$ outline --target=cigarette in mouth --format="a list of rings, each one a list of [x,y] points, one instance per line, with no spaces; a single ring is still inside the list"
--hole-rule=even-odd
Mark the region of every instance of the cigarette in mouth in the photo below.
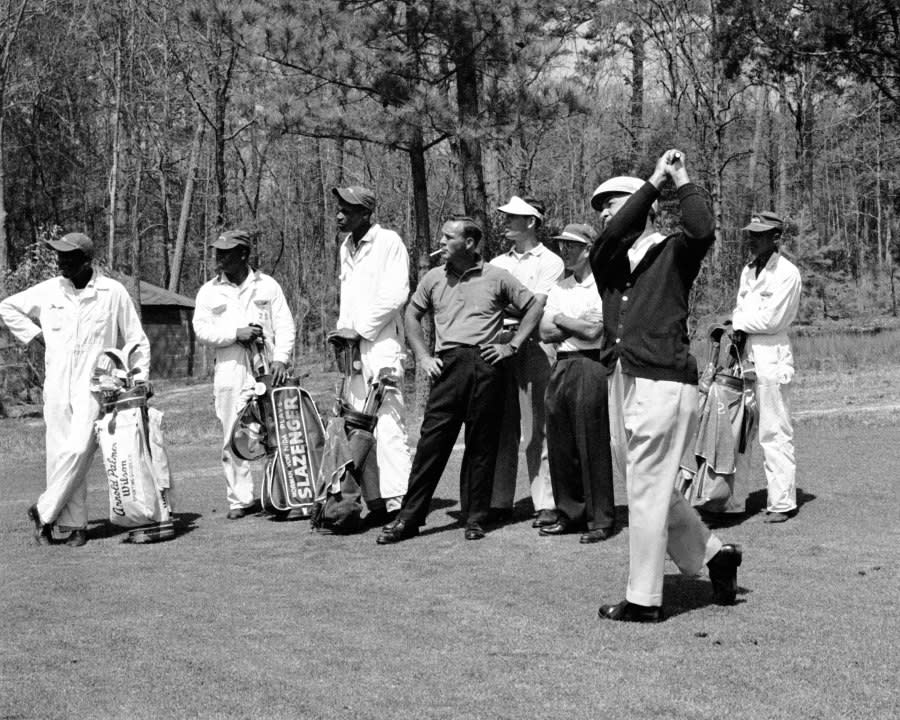
[[[433,257],[438,255],[442,253],[444,249],[439,249],[429,253],[429,257]]]

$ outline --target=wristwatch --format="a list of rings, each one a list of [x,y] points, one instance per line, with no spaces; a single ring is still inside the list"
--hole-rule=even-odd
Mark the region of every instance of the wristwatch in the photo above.
[[[513,349],[513,353],[514,355],[518,353],[519,348],[520,347],[512,342],[510,342],[506,344]]]

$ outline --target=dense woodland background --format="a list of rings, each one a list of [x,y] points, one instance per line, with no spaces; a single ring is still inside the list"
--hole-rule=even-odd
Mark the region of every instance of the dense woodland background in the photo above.
[[[242,226],[258,232],[257,263],[281,282],[299,323],[298,350],[320,349],[336,314],[336,235],[331,186],[358,182],[377,189],[377,220],[400,231],[411,249],[413,280],[425,266],[442,218],[462,209],[496,228],[496,207],[512,193],[536,195],[548,206],[547,235],[570,221],[597,222],[588,200],[597,183],[614,174],[648,175],[661,151],[673,146],[685,151],[692,178],[712,192],[720,234],[695,292],[698,315],[729,310],[741,264],[746,261],[739,230],[753,209],[775,209],[792,220],[785,248],[802,268],[805,284],[802,321],[896,311],[894,285],[900,229],[900,8],[895,0],[602,0],[549,3],[532,0],[330,0],[242,2],[219,0],[0,0],[0,297],[46,274],[53,257],[39,248],[48,234],[82,229],[96,239],[104,265],[192,297],[210,271],[208,244],[222,228]],[[489,234],[489,256],[500,248],[498,233]]]

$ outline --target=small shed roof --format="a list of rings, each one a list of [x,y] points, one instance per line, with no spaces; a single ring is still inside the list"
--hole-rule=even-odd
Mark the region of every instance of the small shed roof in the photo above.
[[[141,306],[180,306],[193,308],[195,304],[194,300],[185,296],[151,284],[145,281],[141,281],[140,285],[141,301]]]

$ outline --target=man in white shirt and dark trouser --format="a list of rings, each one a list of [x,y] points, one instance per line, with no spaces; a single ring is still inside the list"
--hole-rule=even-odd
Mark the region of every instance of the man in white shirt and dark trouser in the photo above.
[[[536,516],[533,527],[551,526],[557,520],[546,451],[544,398],[553,362],[551,347],[540,342],[535,332],[507,363],[507,379],[503,421],[493,482],[491,506],[496,519],[511,516],[517,480],[519,443],[523,441],[532,499]],[[505,237],[514,243],[509,250],[491,260],[490,264],[508,271],[529,290],[542,310],[548,294],[563,275],[563,261],[539,241],[537,234],[543,215],[536,201],[513,196],[508,203],[497,209],[504,214],[506,223]],[[519,317],[508,314],[503,322],[507,335],[511,335],[518,328]]]
[[[561,280],[549,293],[540,325],[541,340],[556,343],[556,360],[546,394],[547,420],[547,441],[552,487],[558,515],[556,523],[538,530],[541,535],[559,535],[582,529],[580,544],[598,543],[613,535],[615,516],[607,390],[607,370],[600,360],[603,333],[602,304],[589,262],[590,247],[597,239],[597,232],[589,225],[570,224],[556,237],[565,266],[572,274]]]
[[[755,366],[757,378],[755,389],[759,412],[758,437],[764,454],[767,483],[767,522],[777,523],[784,522],[796,513],[795,459],[789,397],[790,384],[794,374],[793,354],[787,332],[798,311],[802,285],[799,270],[779,252],[778,242],[783,231],[784,221],[774,212],[762,212],[752,217],[751,222],[745,227],[750,251],[754,258],[742,271],[736,305],[731,319],[738,343],[743,340],[745,361]],[[744,465],[736,474],[740,477],[749,477],[750,448],[740,459]]]
[[[16,339],[25,344],[37,342],[45,346],[44,418],[46,426],[46,489],[27,512],[34,526],[35,541],[43,545],[51,544],[53,524],[61,531],[72,530],[65,544],[78,547],[87,543],[87,475],[97,445],[93,423],[100,417],[100,398],[91,391],[91,379],[104,349],[116,347],[119,336],[126,345],[139,345],[131,364],[138,369],[135,380],[148,380],[150,357],[149,344],[130,296],[120,283],[103,275],[92,266],[93,242],[83,233],[70,233],[48,243],[57,253],[60,276],[50,279],[9,297],[0,304],[0,317]]]
[[[368,503],[371,524],[390,521],[399,510],[408,485],[411,463],[407,441],[406,412],[402,389],[404,373],[405,341],[403,326],[403,309],[409,294],[409,259],[405,244],[397,233],[371,221],[376,202],[373,192],[363,186],[350,186],[331,190],[338,203],[337,221],[338,231],[348,234],[340,247],[340,307],[336,334],[359,343],[362,374],[353,376],[347,391],[356,411],[362,410],[370,385],[386,367],[401,381],[395,388],[386,393],[377,414],[378,420],[374,431],[380,495],[384,505]]]
[[[286,375],[288,363],[293,350],[295,325],[280,285],[270,276],[252,268],[249,263],[251,236],[246,230],[232,230],[222,233],[212,245],[215,250],[217,275],[202,286],[197,295],[193,324],[198,341],[215,348],[214,394],[216,414],[221,422],[223,431],[222,461],[229,507],[227,519],[239,519],[259,509],[259,502],[255,495],[250,462],[234,457],[230,449],[231,433],[242,402],[242,395],[256,382],[250,360],[251,347],[263,336],[273,385],[279,385]]]

